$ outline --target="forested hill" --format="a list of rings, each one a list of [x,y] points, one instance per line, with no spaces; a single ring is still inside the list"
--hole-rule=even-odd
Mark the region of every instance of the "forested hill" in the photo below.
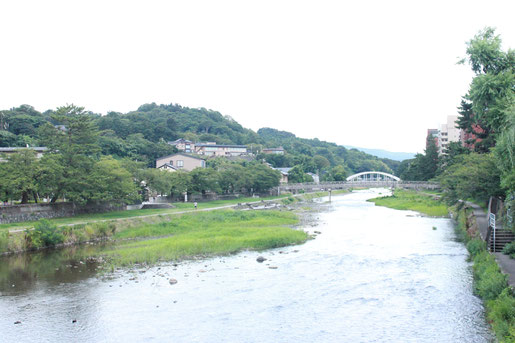
[[[188,108],[177,104],[159,105],[153,103],[140,106],[137,110],[126,113],[110,112],[104,116],[89,112],[99,129],[99,143],[103,155],[111,155],[117,158],[129,158],[145,162],[151,167],[155,158],[175,151],[167,142],[180,138],[188,139],[195,142],[202,141],[214,141],[220,144],[244,144],[249,146],[253,152],[276,167],[296,167],[305,172],[323,171],[327,178],[340,178],[344,170],[346,174],[368,170],[376,170],[394,173],[400,164],[396,160],[382,159],[359,151],[316,139],[303,139],[297,137],[292,133],[264,127],[256,132],[245,128],[233,119],[218,112],[201,108]],[[61,125],[52,116],[53,110],[39,112],[29,105],[23,105],[17,108],[0,111],[0,147],[33,146],[45,145],[45,127]],[[283,147],[287,153],[283,156],[258,154],[262,148],[279,147]]]

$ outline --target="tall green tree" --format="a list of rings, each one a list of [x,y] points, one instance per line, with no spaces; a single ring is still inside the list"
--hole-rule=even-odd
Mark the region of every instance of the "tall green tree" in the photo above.
[[[95,163],[89,176],[90,185],[86,190],[90,192],[84,197],[87,202],[122,202],[129,203],[139,200],[138,189],[133,180],[130,173],[124,168],[121,163],[110,156],[103,157],[96,163]]]
[[[445,199],[450,203],[455,203],[460,199],[466,200],[469,199],[475,199],[485,203],[487,202],[490,196],[503,196],[503,190],[500,185],[500,173],[493,153],[485,154],[471,153],[464,155],[460,155],[457,162],[446,169],[439,177],[440,183],[445,193]]]
[[[502,129],[506,125],[507,113],[515,101],[515,70],[515,54],[514,50],[502,51],[501,46],[501,38],[495,34],[495,29],[488,27],[481,31],[471,40],[467,44],[467,58],[463,59],[462,63],[468,62],[475,74],[468,93],[464,96],[460,109],[460,116],[459,127],[467,132],[474,134],[481,140],[475,147],[477,152],[487,152],[496,144],[496,140]]]
[[[246,187],[249,193],[263,193],[274,187],[278,186],[280,181],[281,175],[279,171],[272,169],[267,166],[263,164],[257,163],[252,163],[247,167],[248,173],[250,176],[249,181],[251,182]]]
[[[506,127],[502,131],[500,135],[494,151],[499,169],[501,173],[501,184],[507,191],[508,195],[515,195],[515,106],[512,106],[509,112],[509,116]]]
[[[99,158],[100,148],[98,144],[98,130],[93,121],[93,116],[82,107],[69,105],[58,108],[52,115],[52,119],[61,125],[60,129],[48,125],[40,132],[42,139],[48,143],[51,154],[55,155],[47,162],[51,164],[55,163],[60,166],[59,170],[60,174],[52,173],[48,169],[44,179],[45,189],[52,192],[51,202],[55,202],[62,196],[71,201],[81,203],[85,203],[93,199],[87,198],[91,193],[92,181],[90,177],[96,162]]]
[[[0,186],[5,197],[15,200],[21,198],[21,203],[26,205],[31,197],[37,202],[38,198],[37,192],[38,188],[37,179],[39,171],[39,167],[35,151],[28,149],[23,149],[6,157],[7,162],[1,163],[2,172],[0,172],[1,179]]]
[[[434,139],[432,137],[428,137],[427,140],[426,149],[424,154],[417,154],[415,158],[407,162],[407,165],[403,163],[403,171],[399,178],[409,181],[426,181],[434,178],[437,172],[439,164],[439,157],[438,150],[435,143]]]

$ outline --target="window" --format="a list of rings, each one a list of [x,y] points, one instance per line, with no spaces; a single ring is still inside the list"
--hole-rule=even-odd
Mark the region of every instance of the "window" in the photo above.
[[[182,168],[184,165],[184,161],[182,160],[178,160],[177,163],[177,167]]]
[[[173,165],[173,161],[172,159],[169,163],[172,167]]]
[[[205,168],[203,167],[205,167],[205,162],[203,159],[201,162],[201,167]]]

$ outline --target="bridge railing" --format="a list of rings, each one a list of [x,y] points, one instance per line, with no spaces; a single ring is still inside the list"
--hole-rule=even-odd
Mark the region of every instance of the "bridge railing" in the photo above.
[[[350,185],[348,186],[357,185],[381,185],[404,186],[402,185],[411,186],[426,186],[439,187],[439,183],[431,181],[411,181],[379,180],[353,180],[349,181],[336,181],[318,182],[320,183],[312,182],[297,183],[283,184],[278,187],[285,189],[290,188],[295,188],[310,187],[308,188],[316,187],[327,188],[333,185],[335,186],[340,185]]]

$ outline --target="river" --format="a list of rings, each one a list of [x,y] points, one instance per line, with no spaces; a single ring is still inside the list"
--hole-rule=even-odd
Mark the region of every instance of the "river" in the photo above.
[[[317,226],[304,229],[322,232],[314,239],[302,245],[260,252],[243,252],[235,255],[174,264],[164,264],[147,269],[132,270],[120,269],[108,274],[98,275],[95,265],[73,260],[74,249],[8,257],[0,260],[0,342],[367,342],[489,342],[493,339],[486,322],[482,303],[472,292],[472,272],[465,247],[455,239],[453,220],[442,218],[428,218],[411,211],[401,211],[375,206],[365,200],[387,190],[376,189],[359,191],[346,195],[320,199]],[[268,259],[263,264],[255,261],[260,255]],[[177,278],[178,284],[170,285],[169,278]]]

